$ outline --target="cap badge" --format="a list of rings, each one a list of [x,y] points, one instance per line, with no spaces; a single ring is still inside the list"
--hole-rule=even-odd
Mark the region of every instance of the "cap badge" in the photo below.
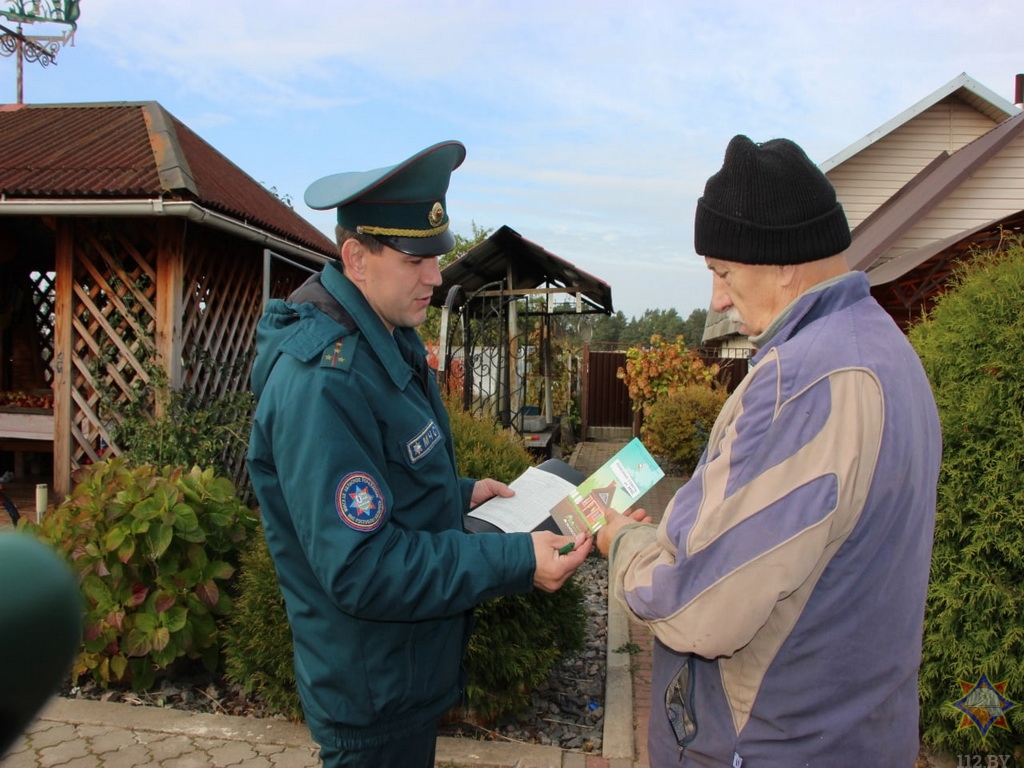
[[[443,220],[445,213],[443,208],[440,202],[435,202],[428,215],[428,221],[432,227],[437,227]]]

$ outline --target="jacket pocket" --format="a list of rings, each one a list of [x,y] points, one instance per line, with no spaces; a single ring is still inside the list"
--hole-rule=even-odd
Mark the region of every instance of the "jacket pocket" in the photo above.
[[[676,676],[671,680],[665,694],[665,707],[669,722],[679,746],[683,747],[687,745],[696,737],[698,726],[694,709],[693,670],[694,662],[692,656],[688,656]]]

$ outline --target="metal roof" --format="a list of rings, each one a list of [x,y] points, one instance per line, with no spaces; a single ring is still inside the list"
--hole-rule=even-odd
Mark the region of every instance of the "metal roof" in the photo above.
[[[947,97],[954,95],[996,123],[1000,123],[1018,114],[1020,110],[1010,102],[976,81],[965,73],[961,74],[865,136],[847,147],[837,154],[820,164],[821,170],[826,173],[862,151]]]
[[[62,200],[66,202],[136,199],[191,202],[329,257],[337,255],[334,242],[163,108],[158,102],[0,105],[0,193],[4,200]]]
[[[894,279],[926,260],[950,243],[939,241],[926,248],[885,261],[880,261],[890,247],[1009,143],[1024,134],[1024,112],[1018,112],[1015,116],[996,126],[990,131],[950,155],[942,154],[927,166],[899,192],[887,201],[854,229],[850,248],[845,253],[851,269],[867,271],[868,275],[884,266],[888,279]],[[877,277],[871,281],[877,284]]]
[[[432,305],[442,307],[451,288],[459,285],[468,296],[497,281],[506,281],[503,291],[508,292],[533,293],[556,292],[580,296],[581,312],[613,314],[611,286],[525,238],[507,226],[502,226],[489,237],[469,250],[441,271],[443,283],[434,290]]]

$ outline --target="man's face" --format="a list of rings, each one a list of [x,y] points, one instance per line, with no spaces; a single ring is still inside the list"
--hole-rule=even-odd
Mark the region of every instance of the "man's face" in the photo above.
[[[756,336],[763,332],[785,305],[780,283],[781,271],[778,265],[753,265],[705,257],[706,263],[713,274],[713,282],[711,308],[718,312],[726,313],[730,318],[739,322],[741,332],[749,336]]]
[[[371,306],[391,332],[397,327],[416,327],[425,322],[434,287],[442,283],[437,256],[410,256],[387,246],[379,253],[372,253],[363,247],[358,270],[346,269],[346,273],[358,286]]]

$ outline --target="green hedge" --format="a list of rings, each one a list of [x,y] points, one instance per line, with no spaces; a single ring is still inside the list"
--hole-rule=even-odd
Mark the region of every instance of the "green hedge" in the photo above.
[[[928,317],[912,329],[910,336],[931,381],[940,414],[944,441],[931,578],[927,602],[923,660],[920,674],[921,718],[924,742],[954,754],[1014,754],[1020,761],[1024,746],[1024,704],[998,713],[1010,730],[991,724],[984,738],[978,726],[961,727],[965,714],[952,704],[965,696],[961,681],[973,686],[983,673],[992,684],[1007,683],[1004,693],[1008,701],[1024,702],[1024,482],[1024,292],[1024,246],[1013,240],[1003,252],[979,254],[970,270],[958,272]]]

